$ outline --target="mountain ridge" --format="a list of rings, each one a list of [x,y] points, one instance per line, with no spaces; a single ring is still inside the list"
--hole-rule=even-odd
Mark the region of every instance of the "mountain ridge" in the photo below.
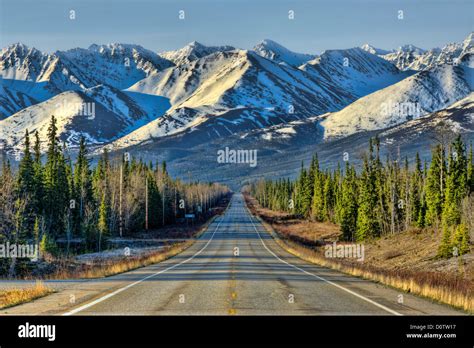
[[[472,70],[460,73],[472,60],[472,32],[462,43],[448,44],[442,49],[423,50],[407,44],[397,50],[387,51],[375,48],[367,44],[361,47],[325,51],[319,55],[296,53],[269,39],[265,39],[248,51],[229,46],[207,46],[195,41],[177,50],[157,53],[133,44],[92,44],[87,49],[79,48],[47,54],[22,44],[11,45],[1,50],[0,69],[3,78],[0,93],[0,127],[7,129],[11,122],[27,115],[42,118],[38,113],[45,110],[49,113],[55,113],[48,101],[58,95],[63,102],[70,98],[88,103],[96,103],[100,121],[106,116],[115,122],[103,122],[95,129],[78,115],[63,114],[66,125],[61,134],[62,139],[73,139],[66,145],[76,147],[78,135],[84,135],[96,146],[119,150],[168,139],[192,139],[204,142],[236,135],[240,139],[261,129],[274,129],[261,137],[266,143],[298,136],[298,132],[294,133],[294,126],[308,122],[316,127],[318,139],[336,134],[347,136],[354,132],[337,131],[339,125],[328,127],[329,122],[346,113],[339,123],[346,127],[356,122],[363,131],[378,130],[411,120],[405,119],[390,121],[374,113],[370,117],[378,119],[378,123],[363,124],[357,120],[356,106],[367,100],[375,100],[373,96],[385,90],[400,90],[399,99],[393,98],[395,103],[416,102],[423,104],[421,116],[444,108],[464,97],[472,90]],[[21,133],[4,132],[11,147],[21,147],[23,127],[11,127]],[[428,77],[436,69],[440,71],[438,81],[445,83],[430,83],[428,88],[415,87],[437,79]],[[424,58],[416,64],[408,59],[403,54]],[[381,102],[372,102],[364,110],[376,110]],[[442,94],[457,87],[462,89],[457,93]],[[439,94],[439,99],[426,97]]]

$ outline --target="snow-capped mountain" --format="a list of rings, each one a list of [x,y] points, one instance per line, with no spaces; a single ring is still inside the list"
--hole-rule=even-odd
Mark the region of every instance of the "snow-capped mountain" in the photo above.
[[[295,67],[298,67],[303,64],[311,60],[316,58],[316,55],[296,53],[273,41],[268,39],[265,39],[258,43],[253,49],[254,52],[263,57],[280,63]]]
[[[2,85],[11,89],[25,94],[36,100],[41,101],[45,100],[65,90],[79,90],[88,86],[93,86],[95,83],[94,79],[79,71],[73,67],[68,67],[61,58],[56,55],[45,54],[33,48],[29,48],[22,44],[14,44],[1,50],[0,57],[0,73],[2,77]]]
[[[48,59],[48,55],[45,54],[34,48],[28,48],[25,44],[17,43],[2,49],[0,53],[0,67],[3,79],[8,79],[26,81],[37,81],[42,74],[44,65]]]
[[[150,75],[173,65],[170,61],[163,58],[153,52],[138,45],[122,44],[94,45],[87,49],[77,48],[62,52],[56,52],[56,54],[89,75],[94,77],[95,81],[93,85],[102,84],[106,84],[119,89],[124,89],[129,87],[138,81]],[[89,84],[88,87],[93,87]]]
[[[21,44],[14,44],[2,49],[0,56],[0,72],[7,86],[10,81],[24,81],[40,83],[47,82],[48,88],[52,93],[67,90],[77,90],[83,88],[89,88],[99,84],[106,84],[119,89],[127,88],[136,82],[173,64],[154,53],[137,45],[118,44],[100,45],[92,45],[87,49],[77,48],[66,51],[58,51],[52,54],[47,54]]]
[[[91,143],[116,149],[164,144],[171,147],[177,142],[191,146],[223,141],[231,137],[235,143],[254,140],[265,146],[293,143],[316,143],[397,126],[445,108],[468,95],[473,91],[473,34],[463,42],[425,51],[409,44],[393,51],[385,51],[366,44],[359,48],[325,51],[320,56],[295,53],[270,40],[264,40],[250,50],[236,49],[230,46],[205,46],[195,41],[180,49],[157,54],[140,46],[124,44],[92,45],[86,49],[79,48],[47,54],[21,44],[12,45],[2,50],[0,56],[0,71],[2,78],[0,89],[0,133],[10,147],[20,148],[26,128],[44,137],[51,115],[55,114],[60,124],[60,137],[70,146],[76,146],[79,135],[84,135]],[[84,114],[83,105],[95,107],[93,119]]]
[[[322,165],[333,167],[343,163],[343,154],[348,153],[350,162],[357,165],[362,161],[362,154],[366,152],[369,138],[377,135],[381,143],[381,158],[385,158],[386,155],[407,157],[411,163],[418,152],[422,159],[431,159],[431,150],[434,140],[439,137],[440,132],[453,138],[458,134],[462,135],[466,143],[474,141],[474,92],[444,109],[381,131],[375,131],[352,134],[346,137],[322,142],[316,119],[309,119],[299,125],[294,122],[290,124],[292,132],[285,131],[284,136],[279,132],[287,129],[279,127],[275,130],[255,131],[260,139],[264,139],[263,136],[272,137],[271,140],[260,140],[250,135],[243,139],[246,148],[266,148],[271,147],[272,151],[259,153],[259,165],[256,171],[247,174],[242,178],[267,176],[281,177],[296,175],[298,166],[303,160],[306,165],[310,160],[313,153],[317,152]],[[232,171],[218,172],[219,178],[226,177],[232,178]],[[185,158],[178,163],[185,163],[190,160]],[[202,166],[203,160],[198,165]],[[181,170],[189,170],[188,167]]]
[[[169,107],[168,99],[157,96],[143,96],[120,91],[108,86],[100,85],[83,91],[69,91],[63,92],[45,101],[26,108],[5,119],[0,121],[0,134],[4,135],[7,140],[7,148],[17,148],[22,146],[26,129],[32,132],[38,131],[42,139],[46,139],[47,130],[52,114],[58,119],[58,132],[60,139],[70,147],[78,146],[80,135],[85,136],[89,144],[100,144],[112,141],[127,134],[162,115]]]
[[[378,57],[357,49],[352,55],[335,52],[330,52],[321,56],[321,61],[311,62],[300,69],[265,58],[252,51],[238,50],[217,52],[194,61],[164,70],[137,83],[127,90],[148,94],[160,95],[169,98],[172,106],[165,115],[117,141],[113,145],[119,147],[135,145],[157,137],[175,134],[195,127],[218,116],[218,121],[213,122],[212,136],[223,136],[246,130],[264,127],[279,123],[339,110],[363,95],[409,76],[409,73],[401,72],[391,64]],[[343,58],[347,56],[351,57],[352,61],[349,67],[344,66]],[[210,127],[203,127],[208,133]]]
[[[44,101],[64,91],[83,91],[98,85],[108,85],[114,88],[123,89],[150,75],[173,65],[173,63],[162,58],[153,52],[136,45],[117,44],[103,45],[93,45],[86,49],[77,48],[63,52],[59,51],[52,54],[47,54],[21,44],[14,44],[2,49],[0,56],[0,71],[3,87],[0,91],[0,99],[9,100],[8,106],[0,108],[0,119],[7,117],[27,106]],[[25,102],[15,102],[21,99]]]
[[[209,106],[231,108],[254,107],[264,110],[275,109],[286,110],[292,105],[295,112],[304,116],[308,114],[320,113],[330,109],[337,109],[356,98],[342,91],[338,97],[332,90],[339,86],[327,86],[319,83],[309,74],[301,70],[280,64],[262,57],[250,51],[239,50],[214,53],[192,62],[165,70],[141,81],[127,90],[168,97],[174,108],[182,107],[195,108],[203,106]]]
[[[343,95],[342,91],[355,97],[358,98],[397,82],[409,76],[412,72],[400,72],[394,65],[375,55],[371,54],[360,48],[352,48],[344,50],[330,50],[326,51],[319,57],[301,66],[301,69],[309,74],[321,84],[332,86],[337,86],[338,90],[335,92],[339,95]]]
[[[216,52],[221,52],[228,51],[236,49],[231,46],[206,46],[196,41],[194,41],[180,49],[172,51],[168,51],[160,53],[159,52],[159,56],[167,60],[172,62],[176,65],[188,64],[189,63]]]
[[[388,128],[444,108],[469,95],[474,89],[474,82],[472,73],[474,66],[466,54],[464,61],[458,67],[446,63],[418,73],[388,87],[361,98],[339,112],[328,114],[321,124],[324,128],[324,138],[347,136],[359,132]]]
[[[391,53],[393,53],[393,50],[391,51],[386,50],[377,48],[367,43],[359,47],[361,48],[361,49],[372,54],[379,55],[385,55]]]
[[[0,121],[0,134],[4,135],[9,148],[21,147],[26,129],[32,132],[37,130],[44,139],[52,114],[59,120],[59,138],[70,147],[78,146],[79,135],[85,136],[90,144],[97,144],[111,141],[130,132],[162,115],[170,106],[169,101],[165,98],[158,96],[144,96],[132,93],[124,92],[106,85],[99,85],[91,88],[87,88],[82,91],[69,91],[63,92],[43,102],[36,103]]]
[[[462,43],[450,43],[441,48],[435,48],[428,50],[421,49],[412,45],[405,45],[395,50],[389,51],[374,48],[368,44],[361,46],[361,48],[368,52],[379,56],[393,63],[401,70],[414,70],[419,71],[428,69],[436,65],[447,64],[456,64],[459,59],[466,54],[474,52],[474,33],[470,33]]]
[[[44,102],[29,107],[1,121],[0,122],[0,133],[8,140],[7,147],[18,148],[22,146],[24,136],[27,129],[31,133],[38,131],[41,139],[47,139],[47,132],[52,114],[57,118],[58,134],[60,140],[65,142],[70,145],[77,145],[79,141],[79,135],[85,135],[89,144],[95,144],[107,141],[125,133],[128,123],[126,118],[110,111],[103,107],[102,104],[96,103],[82,92],[74,91],[68,91],[59,94]]]
[[[416,70],[415,68],[420,59],[424,55],[425,51],[424,50],[412,45],[403,45],[393,52],[383,55],[383,58],[390,62],[394,64],[401,70]]]

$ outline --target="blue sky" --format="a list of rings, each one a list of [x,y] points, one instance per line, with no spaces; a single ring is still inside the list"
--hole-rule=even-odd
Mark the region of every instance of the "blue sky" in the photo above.
[[[320,53],[327,49],[345,48],[357,46],[367,42],[377,47],[387,49],[410,43],[423,48],[432,48],[451,42],[463,40],[474,28],[474,0],[468,0],[0,0],[0,42],[2,47],[15,42],[21,42],[49,52],[76,47],[87,47],[92,43],[108,43],[112,42],[135,43],[156,51],[177,49],[194,40],[210,45],[228,44],[241,48],[250,48],[264,38],[272,39],[295,51],[311,53]],[[76,11],[76,20],[70,20],[68,12],[72,9]],[[185,10],[186,19],[180,21],[177,14],[181,10]],[[294,10],[295,20],[288,20],[288,10]],[[404,11],[404,20],[397,19],[399,9]]]

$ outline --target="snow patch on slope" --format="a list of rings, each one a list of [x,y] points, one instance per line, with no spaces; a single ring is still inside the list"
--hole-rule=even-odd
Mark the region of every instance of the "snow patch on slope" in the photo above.
[[[444,108],[466,96],[471,92],[471,88],[467,82],[465,68],[446,65],[438,66],[428,71],[423,71],[404,80],[360,99],[338,112],[330,114],[322,123],[325,131],[324,138],[328,138],[345,136],[359,132],[387,128]]]

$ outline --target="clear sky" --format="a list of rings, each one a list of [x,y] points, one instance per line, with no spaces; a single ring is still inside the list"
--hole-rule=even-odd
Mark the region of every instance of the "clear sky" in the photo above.
[[[311,53],[320,53],[326,49],[347,48],[357,46],[367,42],[376,47],[387,49],[410,43],[425,49],[440,46],[449,42],[462,41],[474,28],[474,0],[0,0],[0,42],[2,47],[15,42],[21,42],[48,52],[76,47],[87,47],[93,43],[135,43],[156,51],[177,49],[194,40],[210,45],[227,44],[246,49],[252,47],[259,41],[266,38],[274,40],[295,51]],[[76,10],[76,20],[69,20],[69,10]],[[185,20],[179,20],[179,10],[185,10]],[[403,10],[403,20],[398,19],[398,10]],[[287,13],[294,10],[294,19],[290,20]]]

